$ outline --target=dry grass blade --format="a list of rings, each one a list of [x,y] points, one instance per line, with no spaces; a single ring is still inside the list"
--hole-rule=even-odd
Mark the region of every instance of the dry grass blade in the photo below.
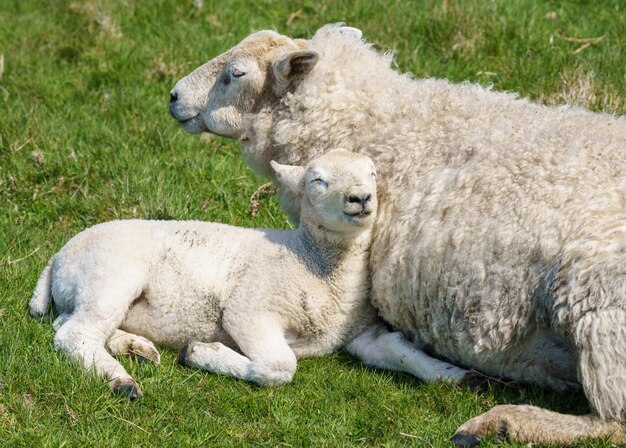
[[[260,198],[267,195],[274,194],[276,191],[272,183],[270,182],[265,184],[264,184],[257,188],[251,197],[250,200],[251,213],[253,217],[257,217],[258,215],[259,202]]]
[[[597,44],[601,42],[605,39],[605,35],[593,38],[579,38],[560,36],[561,39],[570,42],[575,43],[582,44],[580,47],[573,51],[573,54],[576,54],[593,45]]]
[[[38,252],[41,246],[38,246],[31,252],[27,255],[23,257],[18,259],[12,260],[10,256],[7,259],[7,264],[9,265],[13,265],[27,259],[33,255]]]
[[[571,42],[585,44],[590,43],[588,44],[593,44],[601,42],[605,37],[605,35],[604,35],[594,38],[582,38],[564,37],[560,37],[564,40],[568,42]]]
[[[112,416],[112,417],[118,420],[126,423],[140,430],[149,435],[152,435],[152,432],[149,431],[136,424],[131,421],[124,419],[124,418],[113,415]]]
[[[300,17],[302,14],[302,10],[300,9],[296,11],[292,13],[291,13],[289,17],[285,23],[288,26],[296,19]]]

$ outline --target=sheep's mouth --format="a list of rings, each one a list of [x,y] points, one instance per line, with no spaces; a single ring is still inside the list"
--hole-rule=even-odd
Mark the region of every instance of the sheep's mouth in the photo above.
[[[178,120],[181,125],[188,123],[197,118],[197,115],[187,119],[182,119]]]
[[[201,118],[199,114],[192,117],[188,118],[181,119],[174,117],[178,122],[179,125],[186,131],[192,134],[196,134],[206,132],[207,128],[204,122]]]
[[[198,114],[187,118],[179,118],[174,116],[174,117],[178,122],[180,125],[184,125],[190,123],[195,120],[200,116]]]

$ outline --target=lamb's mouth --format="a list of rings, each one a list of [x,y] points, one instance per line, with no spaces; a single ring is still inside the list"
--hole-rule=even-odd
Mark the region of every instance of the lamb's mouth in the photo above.
[[[345,215],[352,219],[363,220],[367,218],[371,215],[371,211],[366,210],[362,210],[360,211],[351,213],[343,211]]]

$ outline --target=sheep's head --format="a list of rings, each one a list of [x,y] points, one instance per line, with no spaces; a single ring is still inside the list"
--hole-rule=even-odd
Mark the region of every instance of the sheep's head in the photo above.
[[[272,106],[314,68],[318,60],[318,54],[309,48],[308,42],[302,39],[292,39],[272,31],[260,31],[249,36],[236,46],[206,63],[178,82],[170,94],[169,112],[181,125],[189,133],[209,132],[226,137],[238,139],[244,135],[245,114],[253,114]],[[353,28],[342,27],[339,32],[360,38],[361,32]]]
[[[301,222],[333,232],[344,234],[359,233],[370,227],[373,223],[377,208],[375,169],[373,162],[368,157],[342,149],[335,149],[309,162],[306,167],[282,165],[272,161],[271,165],[275,172],[278,184],[302,196],[301,203]]]

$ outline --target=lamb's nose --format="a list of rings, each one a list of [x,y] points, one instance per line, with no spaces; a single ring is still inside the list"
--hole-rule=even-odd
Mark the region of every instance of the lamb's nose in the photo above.
[[[371,194],[366,194],[362,195],[350,195],[348,198],[348,202],[351,203],[358,203],[362,205],[363,207],[371,198]]]
[[[173,89],[170,93],[170,104],[172,104],[176,102],[178,98],[178,96],[177,94]]]

